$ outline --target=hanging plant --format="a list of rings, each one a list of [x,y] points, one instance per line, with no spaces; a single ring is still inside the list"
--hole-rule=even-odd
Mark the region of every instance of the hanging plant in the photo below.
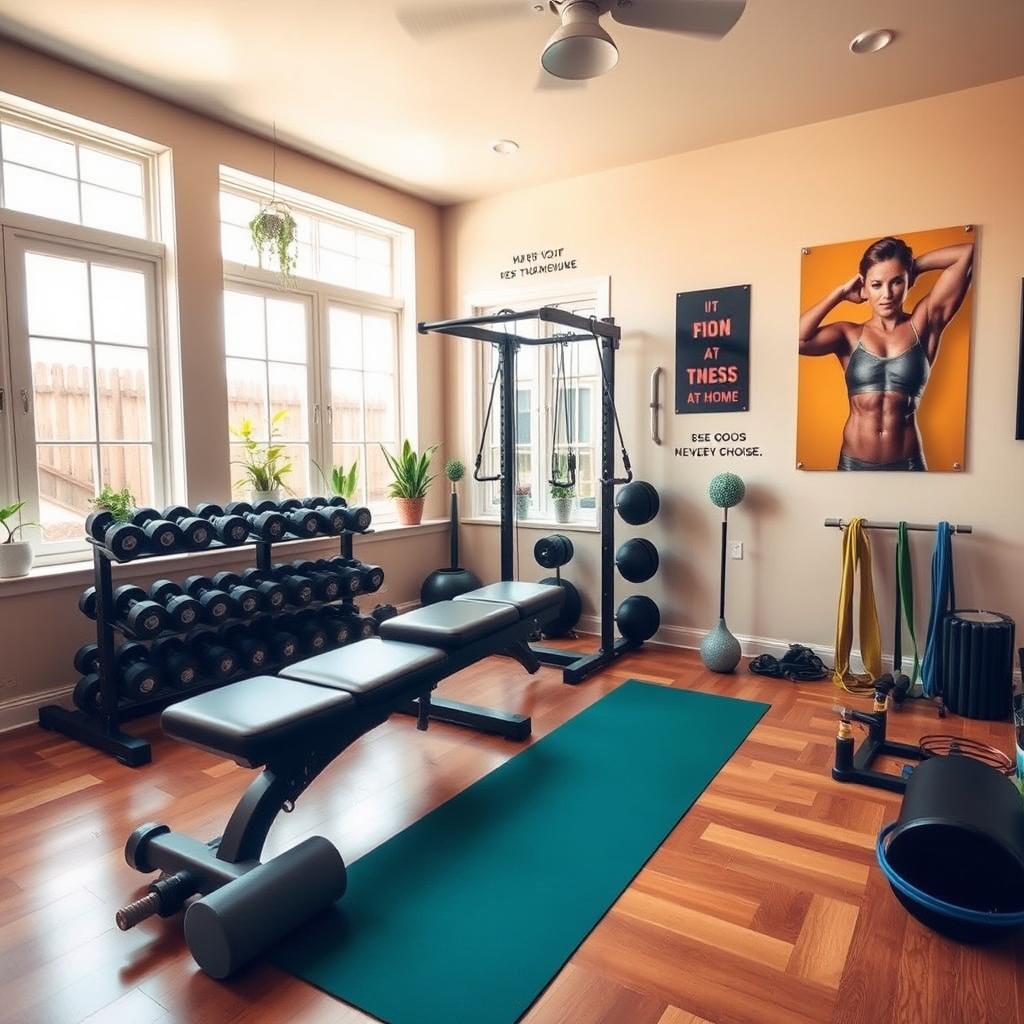
[[[287,205],[277,200],[273,200],[262,207],[249,223],[249,227],[253,244],[260,256],[276,257],[280,274],[287,281],[293,277],[297,263],[296,240],[297,224]]]

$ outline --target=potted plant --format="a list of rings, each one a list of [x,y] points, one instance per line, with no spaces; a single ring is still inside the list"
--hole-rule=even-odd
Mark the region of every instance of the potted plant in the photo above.
[[[568,524],[571,520],[576,491],[574,486],[562,484],[550,484],[550,494],[553,504],[556,522],[560,524]],[[564,455],[556,456],[553,476],[555,480],[568,480],[568,458]]]
[[[33,553],[31,542],[27,540],[15,540],[15,534],[20,530],[32,524],[24,522],[12,527],[8,522],[20,512],[25,502],[17,502],[0,509],[0,524],[6,532],[6,539],[0,542],[0,578],[27,576],[32,565]]]
[[[393,455],[381,445],[381,449],[394,478],[389,487],[390,497],[395,497],[399,523],[403,525],[418,525],[421,521],[426,493],[434,476],[428,474],[431,458],[437,447],[436,445],[429,447],[421,454],[417,454],[412,448],[410,442],[406,438],[398,455]]]
[[[475,574],[459,565],[459,520],[457,490],[456,484],[465,476],[465,464],[460,459],[452,459],[445,463],[444,473],[451,485],[450,508],[450,566],[437,570],[430,574],[421,586],[421,604],[428,605],[444,600],[449,600],[458,595],[480,587],[482,582]]]
[[[358,461],[354,461],[350,469],[346,471],[344,465],[332,465],[329,476],[322,470],[318,463],[313,462],[325,484],[330,490],[331,494],[340,496],[345,499],[346,504],[351,504],[355,496],[358,485]]]
[[[254,248],[260,255],[276,258],[281,277],[287,283],[293,276],[297,261],[295,245],[297,224],[287,205],[277,200],[271,200],[261,208],[248,224]]]
[[[516,518],[521,519],[528,517],[532,498],[532,487],[530,483],[516,485],[515,492]]]
[[[242,467],[243,477],[233,485],[239,489],[249,485],[252,504],[266,500],[279,501],[284,478],[291,470],[291,460],[284,455],[284,446],[274,441],[280,434],[279,425],[287,416],[286,410],[280,410],[272,418],[270,428],[270,441],[266,443],[256,440],[253,436],[254,427],[252,421],[246,418],[236,427],[230,427],[231,434],[240,439],[245,449],[245,459],[231,463]]]
[[[119,491],[114,491],[109,484],[104,484],[99,495],[89,502],[96,511],[110,511],[116,523],[130,523],[137,509],[137,504],[133,494],[127,487]]]

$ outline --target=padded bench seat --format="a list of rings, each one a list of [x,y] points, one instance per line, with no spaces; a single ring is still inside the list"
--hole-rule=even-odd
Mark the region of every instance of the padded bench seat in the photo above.
[[[537,584],[519,581],[503,581],[488,585],[455,597],[453,602],[490,602],[514,607],[523,618],[560,606],[564,600],[564,591],[561,587],[545,584]]]
[[[382,639],[424,644],[445,649],[458,648],[487,636],[519,621],[519,615],[511,605],[485,602],[463,602],[445,601],[415,609],[384,621],[379,628]]]
[[[313,733],[334,729],[355,710],[356,700],[350,693],[268,676],[257,676],[194,696],[165,708],[161,720],[162,728],[170,736],[233,759],[246,767],[258,767],[283,748],[294,745],[301,748]]]

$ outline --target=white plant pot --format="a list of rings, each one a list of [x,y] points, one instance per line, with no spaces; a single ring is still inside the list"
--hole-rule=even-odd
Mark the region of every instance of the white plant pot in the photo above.
[[[27,576],[30,571],[33,559],[33,549],[30,541],[14,541],[10,543],[0,543],[0,578],[9,578]]]
[[[558,524],[567,524],[571,522],[574,498],[570,497],[552,499],[554,508],[555,520]]]
[[[280,501],[281,491],[280,487],[267,491],[252,489],[250,492],[250,501],[253,506],[262,501],[271,501],[276,503]]]
[[[515,499],[516,515],[517,519],[524,519],[528,517],[530,511],[532,499],[530,495],[516,495]]]

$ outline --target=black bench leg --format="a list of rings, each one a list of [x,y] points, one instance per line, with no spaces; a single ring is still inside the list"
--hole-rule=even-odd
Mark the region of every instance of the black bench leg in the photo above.
[[[541,663],[539,658],[525,641],[516,641],[503,649],[500,653],[512,658],[521,664],[529,674],[533,674],[540,670]]]
[[[424,732],[428,729],[431,707],[431,695],[429,690],[420,696],[418,700],[417,723],[417,729]]]

